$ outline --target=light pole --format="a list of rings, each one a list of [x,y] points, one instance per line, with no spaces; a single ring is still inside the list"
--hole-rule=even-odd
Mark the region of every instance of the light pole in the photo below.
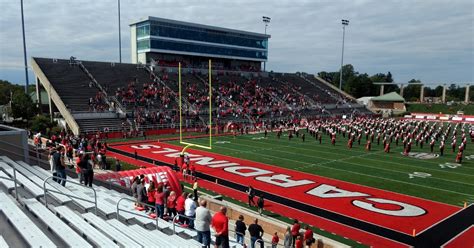
[[[123,62],[122,61],[121,52],[121,29],[120,12],[120,0],[118,0],[118,20],[119,42],[119,63]]]
[[[21,15],[22,25],[23,43],[24,60],[25,72],[25,81],[26,79],[25,86],[25,93],[28,94],[29,81],[28,74],[27,56],[26,49],[25,30],[24,23],[23,4],[23,0],[21,0]]]
[[[342,90],[342,73],[343,67],[344,49],[345,31],[345,26],[348,26],[349,24],[349,20],[342,19],[343,35],[342,44],[342,48],[341,65],[340,76],[339,89]]]
[[[262,16],[262,20],[265,26],[265,34],[266,36],[267,27],[269,24],[271,20],[271,18],[266,16]],[[266,63],[264,60],[264,72],[266,69]]]

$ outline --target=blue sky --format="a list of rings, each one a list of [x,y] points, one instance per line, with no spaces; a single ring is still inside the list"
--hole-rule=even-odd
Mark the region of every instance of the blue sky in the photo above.
[[[323,71],[337,71],[340,65],[342,34],[341,19],[350,19],[350,24],[346,29],[346,41],[344,62],[352,64],[357,71],[372,74],[391,71],[396,82],[406,82],[412,78],[419,79],[428,84],[455,83],[463,84],[467,82],[474,83],[474,0],[432,0],[426,1],[393,0],[311,1],[294,0],[258,1],[243,0],[229,1],[206,0],[182,1],[122,0],[122,56],[125,62],[130,62],[130,32],[128,24],[146,16],[154,16],[263,33],[264,26],[260,18],[264,15],[273,18],[267,32],[272,35],[267,69],[282,72],[302,71],[312,73]],[[83,60],[118,61],[117,0],[88,1],[84,0],[44,0],[40,1],[24,1],[28,56],[67,58],[72,55]],[[20,6],[17,0],[0,0],[0,78],[17,83],[24,83]],[[34,81],[32,72],[29,83]]]

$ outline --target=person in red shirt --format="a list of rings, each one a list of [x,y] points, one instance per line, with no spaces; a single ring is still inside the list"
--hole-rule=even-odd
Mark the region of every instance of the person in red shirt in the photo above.
[[[303,241],[304,237],[303,234],[302,234],[298,236],[298,238],[295,243],[295,248],[303,248]]]
[[[313,237],[313,232],[309,226],[306,226],[305,228],[306,230],[304,234],[304,242],[308,248],[311,247],[312,244],[315,243],[315,239]]]
[[[297,219],[296,220],[295,218],[294,223],[291,229],[291,233],[293,237],[293,248],[295,245],[295,243],[299,235],[299,232],[301,227]]]
[[[154,196],[155,200],[155,206],[157,210],[157,217],[162,218],[163,218],[164,212],[164,205],[165,199],[164,199],[166,196],[164,191],[163,190],[163,186],[161,183],[157,188]]]
[[[215,241],[216,247],[225,248],[229,248],[228,226],[228,219],[226,215],[227,209],[224,205],[220,209],[220,211],[215,214],[214,215],[211,221],[211,225],[214,229],[216,233],[216,239]]]
[[[147,192],[148,204],[153,205],[151,204],[155,204],[155,191],[156,193],[155,184],[153,181],[151,181],[147,190]],[[153,208],[150,208],[150,213],[152,213],[154,211]]]
[[[182,224],[184,221],[185,205],[185,201],[188,195],[188,193],[187,192],[183,192],[182,195],[177,198],[176,203],[176,210],[179,215],[179,219]]]
[[[277,248],[277,246],[279,242],[279,238],[277,232],[275,232],[272,238],[272,248]]]
[[[173,218],[177,214],[176,211],[176,201],[177,199],[175,191],[171,191],[170,194],[167,199],[167,211],[170,217]]]

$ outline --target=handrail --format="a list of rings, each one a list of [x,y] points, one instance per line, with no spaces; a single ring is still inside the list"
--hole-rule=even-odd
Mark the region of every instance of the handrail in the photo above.
[[[14,181],[15,196],[16,200],[20,199],[18,197],[18,190],[16,174],[17,169],[15,167],[11,167],[13,168],[13,177],[14,177],[13,179],[6,177],[0,176],[0,178],[8,180]],[[4,171],[7,175],[8,174],[5,168],[1,167],[0,166],[0,170]]]
[[[264,239],[258,238],[260,239],[256,239],[254,243],[254,247],[256,247],[257,242],[261,242],[264,247],[265,243],[263,240]]]
[[[117,211],[116,212],[116,217],[118,221],[120,216],[119,213],[119,211],[121,211],[138,216],[142,217],[146,217],[135,212],[129,211],[124,209],[120,209],[120,205],[119,205],[122,200],[127,200],[135,203],[136,201],[127,197],[121,197],[117,202],[116,207]],[[156,206],[151,205],[146,203],[141,202],[137,202],[139,203],[150,207],[155,209],[155,213],[157,213],[157,211]],[[156,221],[156,229],[159,229],[159,225],[158,227],[159,221],[159,217],[157,214]]]
[[[95,212],[96,216],[98,214],[97,207],[97,194],[95,189],[91,187],[87,187],[81,184],[71,180],[56,176],[50,176],[43,181],[44,199],[45,205],[47,208],[47,191],[49,191],[55,193],[60,194],[76,199],[82,200],[87,202],[94,203],[95,207]],[[48,180],[53,179],[53,178],[60,179],[70,183],[82,186],[86,188],[89,188],[93,190],[94,194],[94,201],[93,201],[86,199],[70,194],[65,193],[58,191],[56,191],[49,189],[46,188],[46,184]]]
[[[177,217],[181,216],[186,218],[189,219],[195,220],[196,218],[189,217],[185,215],[179,214],[177,213],[173,218],[172,225],[173,223],[173,235],[177,234],[176,233],[175,228],[176,224],[175,222]]]

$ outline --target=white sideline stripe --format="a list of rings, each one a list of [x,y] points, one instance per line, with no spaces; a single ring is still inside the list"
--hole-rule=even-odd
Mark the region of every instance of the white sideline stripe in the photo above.
[[[468,231],[469,229],[474,228],[474,225],[472,225],[466,229],[455,236],[448,241],[440,247],[443,248],[454,240],[460,236],[464,233]]]
[[[136,232],[123,223],[116,219],[110,219],[106,221],[108,223],[114,228],[123,233],[138,243],[146,247],[152,247],[156,246],[156,243],[148,241],[147,239],[143,239],[141,234]]]
[[[16,205],[14,201],[3,192],[0,192],[0,210],[24,239],[29,246],[34,247],[56,247],[56,245],[36,226],[32,220],[28,218],[26,214],[22,211],[20,207]]]
[[[58,214],[72,225],[79,232],[83,235],[87,236],[88,240],[92,242],[95,246],[100,247],[119,247],[115,243],[99,231],[93,227],[74,212],[66,206],[55,207],[56,214]]]
[[[110,238],[110,239],[115,241],[119,244],[124,247],[143,247],[127,236],[123,233],[114,228],[108,223],[104,220],[94,214],[90,212],[88,213],[82,214],[82,216],[85,220],[91,224],[97,229],[101,230],[103,234],[104,234]]]
[[[411,185],[415,186],[428,188],[436,190],[448,192],[458,194],[470,196],[474,196],[472,195],[463,193],[434,187],[407,182],[389,178],[376,176],[371,175],[353,171],[340,169],[332,167],[322,165],[318,165],[313,163],[304,162],[297,160],[279,157],[278,158],[278,159],[287,160],[293,162],[304,164],[313,165],[329,169],[336,170],[348,173],[356,174],[374,178],[387,180]],[[260,153],[256,153],[249,151],[245,152],[258,155],[262,157],[267,156],[265,157],[269,157],[271,156],[269,155],[265,155]],[[389,192],[393,194],[398,194],[408,196],[408,195],[400,193],[393,192],[380,189],[376,189],[388,192]],[[240,151],[240,150],[235,149],[226,147],[221,147],[219,148],[231,150]],[[426,199],[413,196],[409,196],[425,200],[431,201],[431,200]],[[297,172],[304,173],[314,176],[315,175],[307,173],[305,172],[299,171]],[[373,187],[362,185],[365,187],[373,188]],[[343,180],[331,179],[337,181],[341,181]],[[453,205],[442,203],[441,204],[449,205],[451,206]],[[250,161],[243,159],[239,159],[245,161]],[[359,184],[352,183],[352,184],[357,185]],[[272,156],[270,157],[275,157],[276,156]],[[348,162],[344,162],[342,163],[346,163]],[[435,202],[438,203],[440,202]]]
[[[85,248],[89,247],[93,247],[87,242],[67,225],[42,204],[35,199],[22,199],[21,201],[25,204],[28,210],[33,213],[61,239],[70,247]],[[65,232],[68,235],[64,235]]]
[[[9,248],[9,246],[4,239],[2,235],[0,235],[0,247],[5,248]]]

